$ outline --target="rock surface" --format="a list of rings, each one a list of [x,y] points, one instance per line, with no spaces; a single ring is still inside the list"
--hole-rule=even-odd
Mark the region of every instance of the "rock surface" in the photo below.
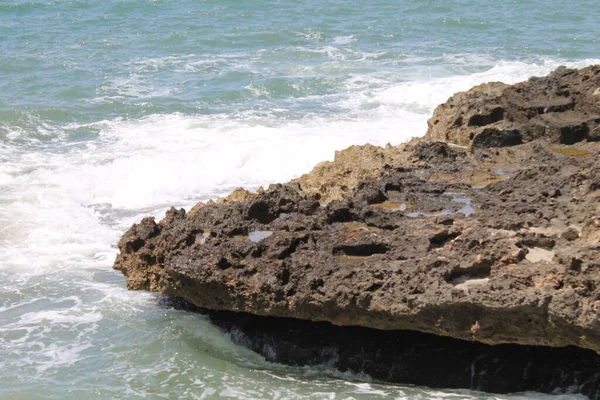
[[[397,147],[356,146],[338,153],[335,161],[321,164],[310,173],[290,183],[274,185],[256,194],[238,190],[228,200],[194,207],[190,212],[171,209],[160,223],[149,217],[131,227],[122,237],[114,267],[126,275],[128,288],[154,291],[182,297],[199,307],[268,316],[285,317],[388,330],[410,330],[493,345],[505,343],[553,347],[574,346],[600,352],[600,143],[596,143],[600,109],[600,66],[577,71],[561,68],[549,75],[512,86],[496,83],[482,85],[457,95],[436,109],[426,137]],[[455,147],[443,142],[457,143],[469,148]]]
[[[600,66],[596,65],[578,71],[562,67],[543,78],[534,77],[525,82],[510,86],[499,82],[486,83],[475,87],[468,91],[456,94],[445,103],[437,107],[428,123],[427,136],[434,139],[477,148],[511,146],[543,137],[553,143],[569,145],[585,140],[600,141]]]

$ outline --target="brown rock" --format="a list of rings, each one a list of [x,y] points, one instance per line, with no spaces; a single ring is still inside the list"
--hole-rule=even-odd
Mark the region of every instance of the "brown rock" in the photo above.
[[[302,191],[309,194],[318,195],[323,203],[333,200],[340,200],[351,194],[358,184],[372,178],[377,178],[389,171],[396,165],[403,163],[408,155],[391,146],[384,148],[367,144],[362,146],[353,146],[341,151],[336,151],[334,161],[326,161],[319,164],[308,174],[302,176],[294,181],[300,184]]]
[[[600,106],[600,96],[596,93],[600,85],[600,66],[593,66],[580,70],[574,70],[561,67],[546,77],[536,78],[511,86],[496,82],[479,85],[466,92],[457,93],[445,103],[437,107],[428,123],[428,131],[425,137],[431,140],[439,140],[476,148],[510,146],[544,137],[555,143],[570,145],[586,140],[592,141],[599,140]]]
[[[159,224],[149,217],[132,227],[121,239],[115,267],[126,275],[128,288],[150,290],[181,297],[202,308],[369,327],[384,330],[410,330],[491,344],[507,343],[552,346],[576,346],[600,352],[600,315],[596,309],[600,293],[600,202],[598,190],[600,144],[588,140],[596,125],[600,96],[592,94],[600,85],[600,66],[579,71],[559,69],[547,76],[511,86],[498,83],[486,84],[456,95],[436,110],[426,137],[398,147],[355,146],[337,153],[334,161],[319,164],[312,172],[292,182],[252,194],[238,188],[228,199],[195,207],[189,212],[172,209]],[[447,145],[445,141],[471,146],[471,151]],[[576,236],[569,227],[581,227]]]
[[[199,307],[361,326],[387,330],[406,329],[492,344],[509,343],[554,346],[573,345],[600,351],[600,317],[591,307],[600,296],[600,288],[586,282],[600,282],[600,268],[590,268],[597,260],[598,253],[589,240],[595,238],[596,224],[591,220],[584,227],[584,240],[571,241],[571,231],[554,228],[551,222],[563,217],[565,226],[581,224],[581,217],[597,210],[596,192],[589,191],[591,170],[599,167],[597,158],[578,158],[557,154],[543,144],[536,142],[496,150],[479,162],[477,154],[459,156],[444,144],[414,144],[398,149],[398,159],[409,160],[380,177],[360,183],[344,198],[320,207],[318,196],[306,193],[298,183],[275,185],[248,200],[205,205],[191,215],[172,209],[158,225],[148,218],[123,235],[115,267],[125,273],[129,289],[148,289],[183,297]],[[505,170],[504,178],[481,188],[462,183],[464,175],[486,168]],[[555,198],[542,194],[547,187],[560,188],[561,195]]]

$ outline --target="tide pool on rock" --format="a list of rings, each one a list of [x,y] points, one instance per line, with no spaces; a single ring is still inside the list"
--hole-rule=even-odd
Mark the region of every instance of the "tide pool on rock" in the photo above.
[[[488,81],[515,82],[546,73],[563,64],[577,68],[597,63],[599,9],[594,1],[581,1],[576,8],[566,2],[482,4],[474,1],[428,2],[373,1],[368,4],[306,1],[263,2],[173,0],[141,1],[6,0],[0,3],[0,289],[0,397],[9,399],[68,398],[298,398],[376,398],[547,399],[546,395],[493,396],[479,393],[435,390],[368,382],[368,377],[340,374],[328,368],[292,368],[270,363],[231,342],[228,337],[204,319],[159,305],[157,296],[127,292],[123,278],[111,269],[119,236],[133,223],[150,214],[160,219],[170,206],[189,208],[198,201],[225,195],[240,185],[250,189],[300,176],[321,161],[333,158],[334,152],[353,144],[394,145],[425,133],[433,109],[455,92]]]

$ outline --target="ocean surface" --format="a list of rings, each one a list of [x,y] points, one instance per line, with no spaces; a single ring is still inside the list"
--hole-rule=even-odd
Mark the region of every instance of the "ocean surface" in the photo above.
[[[198,201],[220,196],[239,186],[250,189],[299,176],[320,161],[333,158],[334,151],[355,144],[398,144],[425,133],[427,120],[435,107],[454,93],[486,81],[518,82],[534,75],[543,75],[560,65],[581,67],[600,62],[600,7],[596,1],[533,0],[503,1],[449,0],[327,0],[0,0],[0,399],[395,399],[566,399],[575,397],[534,394],[496,395],[395,385],[371,381],[368,376],[344,374],[325,368],[296,368],[268,363],[259,356],[236,345],[203,317],[163,307],[157,295],[126,290],[123,276],[111,269],[120,235],[133,223],[150,214],[161,218],[168,206],[189,207]]]

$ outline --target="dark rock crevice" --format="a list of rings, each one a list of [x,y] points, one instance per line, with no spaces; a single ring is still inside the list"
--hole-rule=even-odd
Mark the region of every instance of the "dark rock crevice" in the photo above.
[[[481,114],[475,114],[470,117],[467,126],[485,126],[499,121],[503,119],[504,115],[504,109],[501,107],[495,107],[487,113]],[[460,119],[455,120],[454,126],[459,126],[462,124],[462,117],[460,120],[461,122],[457,125],[457,121]]]

